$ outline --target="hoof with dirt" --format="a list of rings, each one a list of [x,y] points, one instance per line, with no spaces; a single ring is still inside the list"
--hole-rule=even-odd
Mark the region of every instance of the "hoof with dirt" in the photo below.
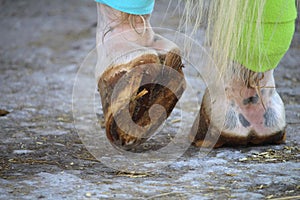
[[[275,88],[275,84],[273,76],[273,70],[263,73],[255,73],[249,70],[242,69],[244,76],[236,76],[230,80],[226,81],[225,90],[226,97],[223,102],[219,101],[211,101],[210,94],[211,91],[206,90],[203,99],[200,111],[194,124],[192,130],[196,133],[195,137],[190,137],[195,146],[212,147],[249,145],[272,144],[279,144],[285,142],[286,133],[285,130],[286,126],[284,105],[280,97]],[[225,120],[223,124],[216,120],[222,118],[219,116],[212,116],[212,108],[221,110],[226,109],[226,112],[219,112],[225,114]],[[219,97],[216,98],[223,98],[225,97]]]
[[[152,135],[170,114],[184,91],[185,87],[185,82],[182,70],[182,65],[180,56],[173,51],[169,51],[166,55],[161,55],[145,54],[127,63],[116,66],[109,67],[102,75],[99,80],[98,85],[101,97],[105,118],[105,124],[107,137],[113,144],[126,149],[130,149],[140,144]],[[159,109],[155,109],[158,105],[163,107]]]

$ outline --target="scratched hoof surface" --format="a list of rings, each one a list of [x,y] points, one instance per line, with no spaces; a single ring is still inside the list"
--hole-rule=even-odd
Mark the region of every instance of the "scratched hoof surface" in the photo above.
[[[184,91],[185,87],[185,82],[182,70],[183,66],[179,54],[179,50],[175,49],[164,55],[144,54],[128,63],[115,66],[111,66],[104,72],[100,78],[98,85],[104,111],[106,132],[108,138],[114,144],[125,149],[130,149],[140,144],[152,135],[170,114]],[[163,111],[155,110],[151,110],[158,105],[162,106]]]

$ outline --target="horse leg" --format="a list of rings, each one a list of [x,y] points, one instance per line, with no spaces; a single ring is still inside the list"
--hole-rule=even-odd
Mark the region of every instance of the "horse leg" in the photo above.
[[[97,51],[98,53],[98,61],[97,68],[106,68],[102,74],[98,73],[98,86],[101,98],[104,113],[106,132],[108,139],[115,145],[124,149],[129,150],[140,144],[153,134],[169,115],[183,92],[185,88],[185,82],[182,70],[182,64],[179,48],[172,42],[162,37],[154,32],[150,24],[150,14],[137,15],[125,13],[103,4],[98,3]],[[175,86],[173,91],[165,85],[171,86]],[[157,83],[163,81],[165,86]]]

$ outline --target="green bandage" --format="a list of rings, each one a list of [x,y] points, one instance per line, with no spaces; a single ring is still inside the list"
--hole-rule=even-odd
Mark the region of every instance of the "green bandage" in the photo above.
[[[266,0],[263,10],[262,18],[258,19],[258,13],[251,11],[259,10],[256,7],[255,0],[249,2],[248,7],[251,13],[247,14],[250,20],[241,22],[243,31],[238,45],[237,53],[233,59],[252,71],[259,72],[264,72],[275,68],[289,48],[295,29],[295,21],[297,14],[295,0]],[[253,13],[257,13],[257,16],[253,16]]]

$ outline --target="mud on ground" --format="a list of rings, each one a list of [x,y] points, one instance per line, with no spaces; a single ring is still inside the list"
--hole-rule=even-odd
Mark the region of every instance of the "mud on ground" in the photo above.
[[[204,158],[198,158],[197,149],[192,147],[174,163],[152,173],[131,174],[117,171],[107,167],[92,156],[82,143],[74,127],[71,106],[73,85],[79,65],[87,54],[95,45],[96,9],[95,4],[92,0],[47,1],[29,0],[25,1],[19,0],[14,1],[0,0],[0,7],[0,122],[0,199],[166,199],[264,199],[296,197],[300,195],[300,145],[300,34],[296,33],[291,48],[276,70],[275,74],[278,90],[286,105],[287,123],[287,144],[267,146],[231,148],[224,148],[213,150]],[[171,1],[171,6],[163,21],[168,5],[167,1],[158,0],[151,24],[176,29],[179,17],[174,10],[177,1]]]

